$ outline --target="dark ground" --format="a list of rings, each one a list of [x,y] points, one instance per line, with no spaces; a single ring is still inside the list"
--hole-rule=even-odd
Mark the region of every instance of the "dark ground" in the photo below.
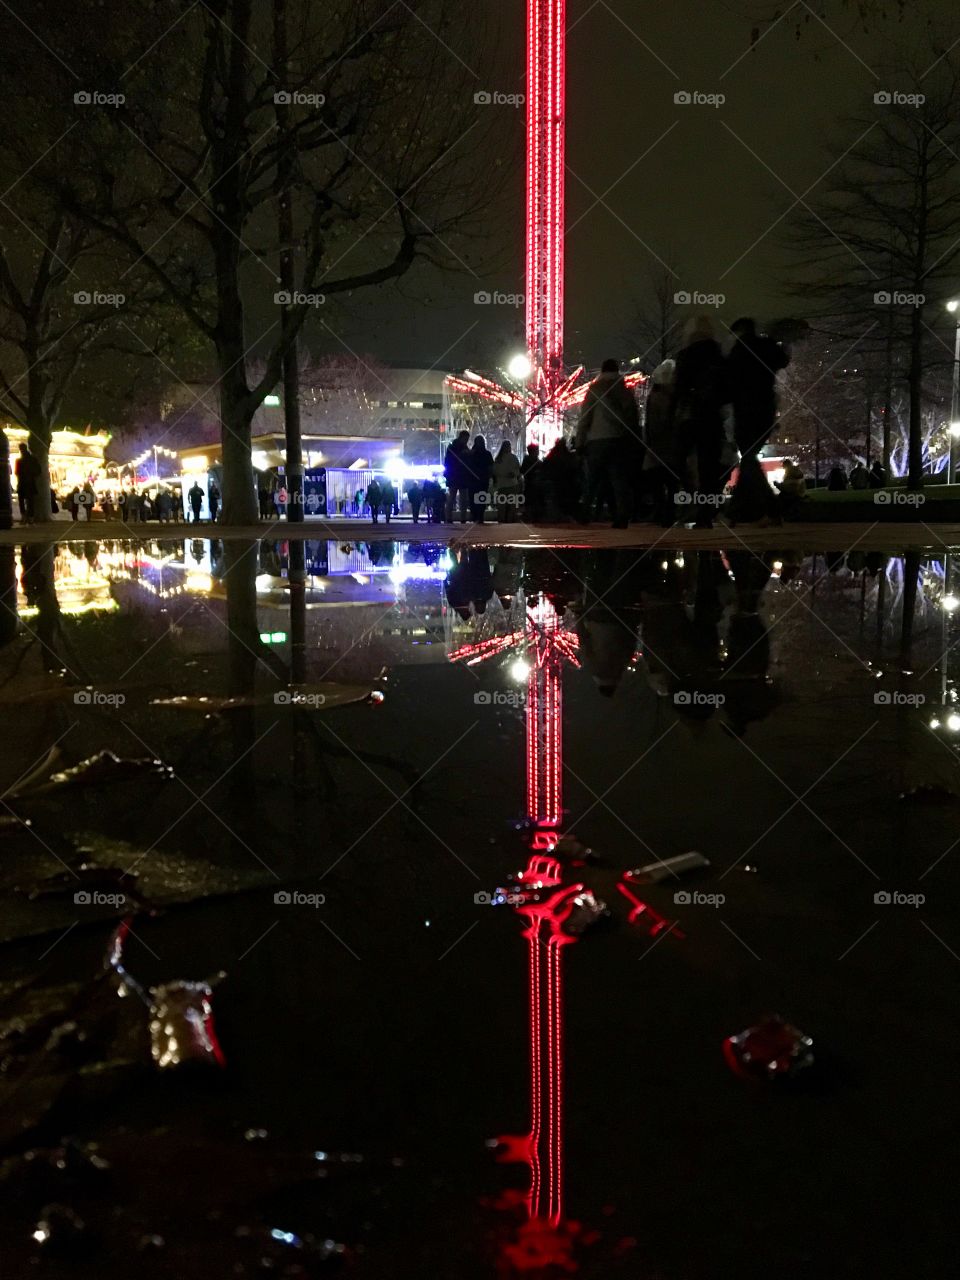
[[[523,1167],[497,1164],[485,1141],[529,1125],[526,962],[518,915],[473,903],[527,860],[513,822],[524,810],[522,709],[476,704],[473,693],[510,685],[495,662],[473,669],[420,660],[390,629],[400,614],[441,608],[437,585],[392,592],[376,629],[364,609],[307,612],[306,664],[311,688],[336,679],[345,702],[311,714],[273,705],[277,683],[248,629],[254,559],[237,551],[225,597],[157,599],[117,582],[118,612],[51,619],[49,598],[0,654],[0,791],[61,740],[61,769],[106,746],[123,756],[160,756],[178,775],[56,791],[11,805],[34,826],[0,833],[0,1037],[0,1134],[6,1159],[0,1220],[2,1275],[195,1276],[352,1274],[379,1279],[511,1275],[501,1252],[519,1222],[495,1203],[524,1182]],[[512,583],[571,602],[602,583],[644,654],[610,700],[599,697],[589,669],[564,674],[565,823],[599,855],[582,875],[610,905],[613,915],[563,952],[566,981],[566,1210],[585,1238],[575,1255],[581,1275],[694,1280],[720,1276],[939,1277],[954,1273],[947,1156],[955,1123],[958,831],[957,756],[942,732],[929,729],[955,638],[937,605],[936,579],[924,577],[903,648],[904,562],[890,561],[883,588],[862,560],[804,562],[794,582],[771,581],[762,608],[767,623],[723,710],[702,718],[676,710],[676,690],[720,687],[711,629],[696,618],[707,560],[648,559],[527,552],[514,563]],[[137,917],[125,963],[142,983],[227,973],[213,1000],[228,1068],[158,1074],[149,1066],[144,1015],[97,978],[115,916],[72,903],[79,831],[129,844],[112,861],[135,865],[161,914]],[[726,894],[722,907],[676,907],[666,884],[641,895],[687,932],[654,942],[626,922],[615,881],[624,868],[694,848],[713,863],[682,886]],[[815,1038],[816,1066],[782,1088],[735,1079],[720,1053],[723,1037],[776,1010]],[[74,1257],[37,1259],[34,1225],[50,1201],[72,1205],[88,1224]],[[43,1173],[22,1155],[66,1138],[97,1143],[110,1172]],[[158,697],[252,690],[264,701],[218,714],[150,705]],[[347,1245],[333,1258],[268,1239],[270,1228]],[[125,693],[122,708],[75,704],[76,684]],[[327,895],[321,908],[275,905],[277,885]],[[879,889],[926,895],[921,908],[874,905]],[[21,889],[61,874],[65,891],[30,903]],[[926,696],[924,707],[877,704],[877,690]],[[722,582],[720,637],[729,648],[730,587]],[[63,1021],[77,1021],[86,1038],[49,1039]],[[375,687],[387,693],[382,705],[346,700]],[[901,800],[922,782],[939,790]]]

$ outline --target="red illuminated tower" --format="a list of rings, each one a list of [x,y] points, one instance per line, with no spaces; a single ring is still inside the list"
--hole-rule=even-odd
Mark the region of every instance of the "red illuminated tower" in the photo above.
[[[526,233],[526,342],[533,369],[530,382],[531,399],[527,436],[529,443],[538,443],[544,453],[562,435],[562,415],[557,395],[565,379],[563,352],[564,327],[565,53],[566,0],[527,0],[527,43],[526,160],[527,182]]]
[[[527,444],[539,444],[542,457],[563,434],[564,413],[581,405],[588,384],[581,380],[582,365],[568,372],[564,360],[565,111],[566,50],[566,0],[527,0],[525,282],[525,338],[532,370],[525,390],[511,390],[473,372],[445,380],[451,393],[473,396],[525,412]],[[643,383],[644,375],[631,372],[626,380],[631,387]]]

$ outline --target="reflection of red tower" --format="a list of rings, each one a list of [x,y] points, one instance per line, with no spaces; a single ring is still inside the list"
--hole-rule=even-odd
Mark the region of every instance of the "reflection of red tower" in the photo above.
[[[579,667],[576,634],[567,630],[551,599],[541,593],[532,604],[524,604],[524,627],[465,646],[451,653],[450,660],[474,665],[508,653],[527,664],[526,734],[527,816],[533,828],[528,866],[518,877],[516,910],[527,923],[523,933],[529,944],[529,1001],[531,1064],[531,1133],[508,1144],[509,1156],[529,1163],[531,1179],[527,1201],[529,1218],[557,1229],[563,1216],[562,1146],[563,1142],[562,1072],[563,1068],[561,947],[577,939],[564,929],[584,892],[583,884],[563,886],[561,864],[549,855],[559,838],[558,828],[562,818],[562,673],[565,660]],[[544,1248],[544,1238],[537,1236],[536,1248]]]
[[[527,664],[526,713],[527,816],[540,833],[535,847],[549,849],[556,843],[555,829],[562,817],[562,668],[565,660],[579,668],[577,635],[563,628],[562,618],[549,598],[541,593],[534,603],[525,605],[524,628],[460,647],[450,654],[450,660],[472,666],[508,653]]]

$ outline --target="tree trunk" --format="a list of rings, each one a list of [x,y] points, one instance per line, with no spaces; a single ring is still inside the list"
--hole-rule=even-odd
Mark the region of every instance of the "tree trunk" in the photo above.
[[[910,349],[910,359],[908,376],[909,396],[908,486],[911,490],[923,488],[923,471],[922,452],[923,442],[922,397],[923,361],[922,351],[923,333],[923,308],[916,305],[911,314]]]
[[[49,470],[49,452],[51,433],[50,425],[33,421],[32,416],[28,418],[28,446],[40,467],[34,506],[34,517],[37,522],[48,522],[52,520],[51,497],[51,486]]]
[[[251,455],[251,432],[252,414],[249,407],[249,395],[244,371],[242,345],[238,353],[231,347],[228,351],[218,344],[218,357],[220,372],[220,409],[223,476],[223,503],[221,520],[224,525],[240,526],[256,524],[260,516]]]

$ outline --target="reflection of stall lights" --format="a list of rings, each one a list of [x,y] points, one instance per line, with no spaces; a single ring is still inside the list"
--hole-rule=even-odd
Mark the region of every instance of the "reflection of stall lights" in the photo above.
[[[960,437],[960,421],[950,422],[949,429],[949,434],[954,437]]]
[[[212,588],[212,579],[209,574],[197,573],[188,573],[184,585],[187,590],[204,593],[208,593]]]
[[[661,564],[661,568],[663,571],[667,571],[669,567],[668,561],[664,560]]]
[[[110,599],[61,604],[59,608],[60,615],[73,616],[94,612],[112,612],[119,608],[117,601]],[[38,616],[40,610],[35,606],[25,606],[17,609],[18,617],[29,618]]]
[[[947,728],[953,732],[957,732],[960,731],[960,715],[953,713],[947,718]]]
[[[279,406],[281,402],[279,396],[275,394],[270,394],[265,396],[263,402],[265,406],[275,407]]]
[[[952,612],[957,609],[958,605],[960,602],[957,597],[951,594],[952,595],[945,596],[942,601],[942,606],[945,611]]]
[[[940,727],[941,721],[935,717],[930,720],[930,728],[935,730]]]
[[[266,632],[260,633],[260,640],[264,645],[275,644],[281,644],[285,642],[287,638],[287,633],[282,631],[276,632]]]
[[[772,566],[772,568],[775,573],[781,572],[783,567],[783,562],[780,560],[774,560]]]
[[[531,668],[529,663],[523,659],[518,659],[512,663],[510,670],[510,674],[513,679],[519,682],[525,681],[529,676]]]

